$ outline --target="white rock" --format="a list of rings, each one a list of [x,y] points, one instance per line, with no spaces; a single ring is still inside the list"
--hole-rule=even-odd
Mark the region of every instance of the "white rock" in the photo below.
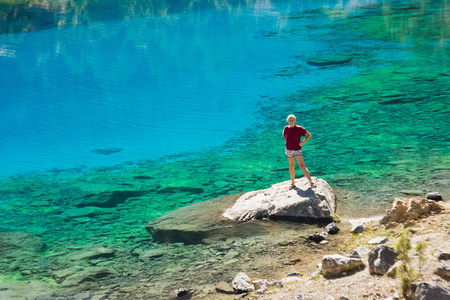
[[[239,292],[247,292],[255,290],[251,280],[247,274],[243,273],[238,273],[235,277],[232,283],[233,289]]]
[[[312,190],[307,179],[303,178],[296,180],[296,188],[289,190],[291,182],[287,181],[275,184],[270,188],[263,190],[249,192],[238,198],[234,206],[226,210],[222,216],[234,220],[246,221],[254,219],[270,218],[273,219],[282,219],[299,221],[308,220],[331,219],[336,209],[336,198],[331,188],[326,181],[312,177],[313,181],[316,182],[317,187]]]

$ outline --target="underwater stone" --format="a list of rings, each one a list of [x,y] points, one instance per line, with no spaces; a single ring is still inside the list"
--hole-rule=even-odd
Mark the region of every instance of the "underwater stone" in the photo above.
[[[116,190],[114,191],[103,191],[96,193],[92,193],[77,201],[73,204],[78,207],[94,206],[107,208],[111,208],[116,206],[119,204],[123,203],[130,198],[142,196],[152,191],[144,190]]]
[[[104,148],[91,150],[91,152],[104,155],[109,155],[115,153],[117,153],[123,151],[123,148],[119,148],[111,147],[109,148]]]
[[[140,252],[139,257],[140,260],[143,261],[154,258],[160,257],[165,255],[165,251],[158,249],[150,249],[152,250],[147,250]]]
[[[39,252],[43,251],[46,246],[42,239],[26,232],[4,232],[0,234],[0,254],[18,250],[20,251]]]
[[[205,191],[201,188],[183,187],[167,187],[157,190],[156,192],[160,194],[161,193],[169,193],[173,194],[174,193],[185,192],[195,194],[199,194],[204,192]]]
[[[181,242],[187,244],[212,244],[224,241],[231,237],[238,238],[244,238],[253,236],[264,235],[267,233],[266,222],[237,222],[227,219],[222,216],[223,211],[228,207],[232,206],[235,202],[242,194],[236,194],[208,200],[196,203],[177,209],[149,222],[146,226],[146,230],[151,234],[154,240],[164,243],[170,243]],[[222,245],[228,247],[227,250],[232,248],[228,245]]]
[[[34,280],[32,281],[17,281],[0,283],[0,299],[39,299],[41,295],[45,295],[52,292],[55,288],[49,283],[41,281]]]
[[[113,247],[105,245],[93,245],[83,249],[75,252],[68,255],[67,258],[70,260],[75,261],[91,259],[105,258],[109,258],[114,256],[117,250]]]
[[[92,267],[84,270],[80,272],[74,274],[68,277],[63,281],[61,286],[63,287],[67,287],[78,286],[86,282],[92,282],[97,280],[98,279],[106,277],[110,275],[113,275],[117,273],[115,270],[109,268],[103,267]]]
[[[270,188],[263,190],[249,192],[240,197],[233,206],[225,211],[223,216],[230,219],[240,221],[246,221],[265,218],[277,220],[286,220],[304,222],[331,221],[336,208],[336,198],[331,188],[325,180],[313,177],[312,180],[316,183],[317,187],[312,190],[306,178],[297,179],[295,183],[297,188],[290,190],[291,181],[287,181],[275,184]]]
[[[415,196],[420,196],[424,194],[424,192],[420,190],[402,190],[399,192],[406,195]]]
[[[91,206],[87,206],[85,207],[77,208],[68,210],[62,213],[61,216],[67,218],[75,218],[88,217],[92,217],[105,214],[110,214],[114,212],[113,210]]]
[[[423,71],[422,68],[416,67],[402,67],[395,70],[394,69],[394,73],[399,74],[406,74],[419,73]]]
[[[327,56],[323,56],[317,57],[307,61],[308,65],[319,66],[325,66],[339,64],[344,64],[349,62],[352,60],[352,56],[346,55],[325,55]]]
[[[394,90],[384,91],[380,96],[379,101],[380,104],[393,104],[402,103],[406,101],[405,96],[406,94],[400,91]]]
[[[66,278],[83,270],[84,269],[79,266],[74,266],[69,268],[55,271],[52,274],[52,278],[58,283],[59,283],[63,282]]]
[[[302,71],[302,67],[300,66],[294,66],[294,67],[286,69],[283,70],[277,73],[276,72],[276,76],[294,76],[301,73]]]

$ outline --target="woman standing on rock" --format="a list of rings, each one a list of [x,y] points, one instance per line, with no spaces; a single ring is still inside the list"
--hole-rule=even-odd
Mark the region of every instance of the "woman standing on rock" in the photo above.
[[[285,154],[287,156],[289,164],[289,170],[291,181],[291,185],[289,189],[295,188],[295,159],[297,162],[304,175],[309,181],[312,189],[314,186],[311,179],[309,171],[306,167],[304,161],[302,153],[302,146],[310,139],[312,135],[304,128],[296,124],[296,119],[295,115],[290,114],[287,118],[287,122],[290,124],[286,126],[283,131],[283,136],[285,140],[286,147]],[[307,136],[302,142],[301,139],[302,136]]]

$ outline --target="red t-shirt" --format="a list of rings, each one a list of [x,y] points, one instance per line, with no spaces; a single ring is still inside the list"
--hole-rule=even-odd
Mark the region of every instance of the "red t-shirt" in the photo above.
[[[283,135],[286,139],[286,149],[289,150],[300,150],[301,148],[299,144],[300,142],[301,136],[305,136],[308,132],[306,129],[298,125],[295,125],[295,127],[290,127],[289,125],[285,127],[283,131]]]

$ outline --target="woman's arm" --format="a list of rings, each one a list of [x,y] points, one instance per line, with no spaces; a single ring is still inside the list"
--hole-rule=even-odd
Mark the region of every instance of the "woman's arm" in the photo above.
[[[308,132],[307,131],[305,139],[298,144],[301,146],[302,146],[313,136]]]

